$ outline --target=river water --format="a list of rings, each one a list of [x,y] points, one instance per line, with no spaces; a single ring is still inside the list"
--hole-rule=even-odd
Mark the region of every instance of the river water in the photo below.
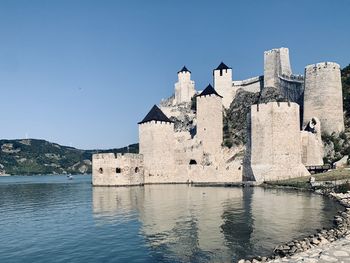
[[[13,176],[0,178],[0,262],[155,262],[229,262],[248,256],[269,254],[277,244],[313,233],[319,228],[331,226],[332,219],[339,206],[329,199],[309,193],[276,189],[249,188],[199,187],[183,185],[150,185],[143,187],[91,187],[91,176],[74,176],[74,180],[68,180],[66,176]]]

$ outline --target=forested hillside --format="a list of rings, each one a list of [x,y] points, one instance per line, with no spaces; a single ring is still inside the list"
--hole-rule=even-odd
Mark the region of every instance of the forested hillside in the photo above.
[[[91,173],[91,159],[93,153],[106,152],[122,153],[129,152],[138,152],[138,144],[134,144],[127,147],[117,149],[99,150],[82,150],[70,147],[60,145],[43,140],[29,139],[25,139],[21,140],[0,140],[0,174],[22,175],[25,174],[63,174],[67,173],[78,174]]]

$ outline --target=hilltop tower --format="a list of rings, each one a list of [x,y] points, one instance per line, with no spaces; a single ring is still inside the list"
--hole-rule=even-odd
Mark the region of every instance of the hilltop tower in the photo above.
[[[222,96],[217,93],[213,87],[209,84],[203,92],[197,96],[197,137],[201,142],[203,146],[203,150],[208,153],[213,154],[217,153],[221,148],[223,140],[223,117]]]
[[[282,47],[283,48],[274,49],[264,52],[264,87],[272,87],[279,88],[279,76],[288,76],[292,75],[292,73],[289,56],[289,49]]]
[[[222,102],[225,108],[229,107],[232,101],[235,94],[235,92],[232,86],[233,86],[232,75],[232,68],[229,67],[222,62],[221,62],[219,66],[215,69],[213,71],[213,77],[214,87],[217,92],[223,97]]]
[[[144,177],[145,183],[173,182],[174,164],[175,166],[174,157],[174,146],[175,142],[174,131],[174,124],[155,104],[153,107],[143,120],[139,124],[139,153],[144,155],[145,179]]]
[[[304,103],[303,126],[306,126],[311,119],[315,117],[319,119],[321,123],[321,131],[330,134],[334,132],[338,133],[344,130],[343,102],[340,67],[337,63],[329,62],[324,62],[306,66],[305,71],[305,80]]]
[[[191,98],[194,96],[195,92],[195,85],[194,81],[191,80],[191,71],[190,71],[184,66],[178,73],[178,82],[175,83],[175,103],[178,104],[185,102],[191,102]]]

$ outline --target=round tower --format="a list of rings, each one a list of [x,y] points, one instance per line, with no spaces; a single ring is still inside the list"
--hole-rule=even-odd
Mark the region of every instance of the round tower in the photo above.
[[[139,153],[143,155],[144,161],[144,167],[145,183],[169,182],[173,182],[174,162],[174,146],[175,142],[174,131],[174,124],[155,104],[153,107],[143,120],[139,124]]]
[[[215,69],[213,71],[213,76],[214,88],[222,97],[222,103],[226,109],[229,107],[233,99],[235,92],[232,86],[233,86],[232,75],[232,68],[229,67],[222,62],[221,62],[219,66]]]
[[[329,62],[325,62],[306,66],[305,71],[305,82],[304,101],[303,124],[304,128],[312,118],[315,117],[319,119],[321,123],[321,131],[329,134],[338,133],[345,130],[344,129],[343,103],[340,67],[337,63]]]
[[[209,84],[206,89],[204,89],[202,93],[197,96],[197,137],[201,142],[203,146],[203,150],[208,153],[213,154],[217,153],[221,148],[223,140],[223,117],[222,96],[217,93],[213,87]]]
[[[178,104],[186,102],[191,102],[191,98],[194,96],[195,92],[195,85],[194,81],[191,80],[191,71],[190,71],[184,66],[178,73],[178,81],[175,85],[175,103]]]

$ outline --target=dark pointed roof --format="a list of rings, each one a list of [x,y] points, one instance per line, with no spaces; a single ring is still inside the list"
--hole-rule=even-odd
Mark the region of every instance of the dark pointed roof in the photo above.
[[[170,120],[155,104],[152,108],[142,121],[137,124],[141,124],[152,121],[152,120],[157,121],[168,122],[172,123],[173,121]]]
[[[217,93],[213,87],[209,84],[201,93],[202,94],[197,95],[200,96],[198,97],[203,96],[215,94],[217,96],[218,96],[222,98],[222,96]]]
[[[185,67],[187,66],[183,66],[183,68],[179,71],[178,72],[178,73],[183,72],[187,72],[191,73],[191,71],[190,71]]]
[[[231,69],[231,68],[227,66],[227,65],[222,62],[220,64],[215,70],[218,70]]]

